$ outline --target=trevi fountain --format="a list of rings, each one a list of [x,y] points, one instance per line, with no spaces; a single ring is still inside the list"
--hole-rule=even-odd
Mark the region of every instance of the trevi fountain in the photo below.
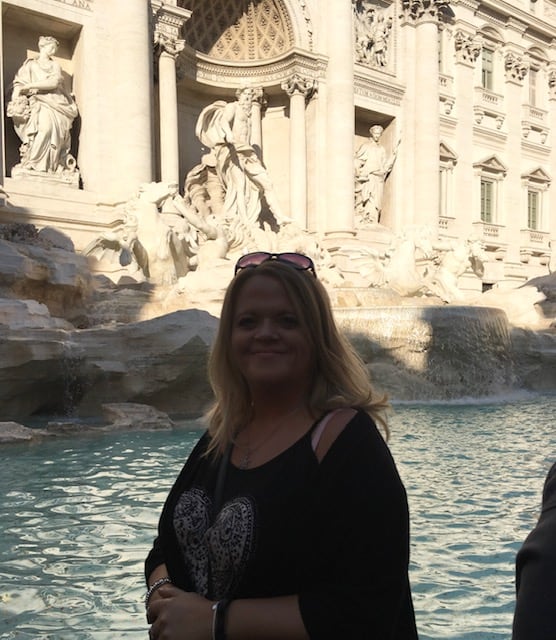
[[[421,639],[507,639],[512,622],[514,554],[535,519],[545,469],[554,452],[553,395],[556,390],[556,273],[546,251],[529,256],[536,273],[513,286],[484,287],[483,273],[494,264],[482,237],[472,233],[443,233],[437,224],[404,224],[405,211],[396,218],[389,175],[399,169],[410,137],[437,153],[439,144],[432,134],[428,89],[416,97],[416,117],[428,120],[417,132],[395,126],[402,115],[399,89],[376,83],[387,99],[378,106],[369,92],[358,112],[357,144],[353,144],[353,85],[346,101],[342,86],[355,61],[351,50],[331,52],[329,67],[314,53],[310,3],[294,3],[299,43],[280,58],[277,38],[266,38],[274,57],[266,70],[248,64],[224,78],[219,67],[175,36],[192,13],[182,2],[87,0],[43,3],[18,0],[4,4],[5,75],[10,83],[5,98],[6,178],[0,188],[0,423],[2,499],[0,618],[3,638],[109,639],[146,637],[141,564],[154,535],[157,514],[168,487],[199,434],[200,417],[211,398],[205,368],[223,294],[238,256],[250,251],[299,251],[311,256],[332,300],[336,318],[363,358],[377,387],[389,394],[393,404],[391,447],[408,491],[412,520],[412,582]],[[356,2],[355,63],[377,77],[392,70],[391,42],[398,30],[391,3],[364,13],[367,2]],[[143,37],[153,15],[160,120],[157,145],[149,141],[152,77],[150,41]],[[281,163],[262,163],[262,138],[267,158],[282,144],[286,111],[291,119],[289,198],[284,195]],[[329,3],[329,34],[351,36],[353,15],[350,3]],[[436,193],[421,178],[428,167],[411,162],[419,204],[436,215]],[[315,203],[334,209],[336,229],[319,231]],[[122,47],[114,55],[101,28],[93,17],[108,17]],[[424,23],[416,25],[416,47],[436,42]],[[265,136],[261,129],[262,80],[269,100]],[[38,5],[56,6],[60,20],[46,20]],[[278,3],[248,3],[259,18]],[[192,101],[185,106],[175,84],[180,77]],[[161,162],[157,173],[148,168],[154,146]],[[126,104],[122,117],[113,113],[111,98]],[[417,3],[402,3],[410,24]],[[202,13],[212,2],[185,2]],[[324,164],[334,178],[329,186],[322,181]],[[98,163],[97,146],[111,151]],[[422,82],[437,81],[424,67]],[[72,71],[75,95],[67,88]],[[191,83],[192,69],[202,82]]]
[[[249,141],[252,89],[238,88],[236,100],[210,103],[198,117],[195,132],[206,151],[185,177],[183,186],[164,182],[140,183],[135,194],[117,207],[118,223],[94,237],[82,251],[76,251],[71,238],[57,228],[10,221],[0,225],[0,329],[2,336],[0,403],[5,440],[37,436],[19,423],[37,416],[52,416],[51,432],[67,432],[73,419],[85,418],[115,413],[125,423],[126,402],[136,422],[150,424],[156,412],[193,416],[201,414],[211,396],[203,369],[218,319],[219,304],[238,256],[251,250],[303,252],[312,257],[329,292],[339,322],[362,355],[378,387],[395,400],[436,400],[497,395],[518,388],[553,392],[556,387],[556,276],[549,272],[513,290],[493,289],[483,293],[460,289],[461,278],[481,277],[485,252],[479,239],[445,240],[428,226],[414,226],[395,234],[374,221],[389,241],[380,251],[356,239],[331,247],[279,209],[271,178]],[[54,164],[38,170],[27,157],[28,145],[21,146],[20,180],[66,179],[76,165],[60,170],[61,156],[50,160]],[[359,182],[366,185],[366,196],[359,194],[360,215],[375,215],[382,185],[364,182],[365,150],[359,151]],[[3,190],[4,205],[0,217],[10,212],[10,194]],[[146,414],[139,419],[137,405],[144,405]]]

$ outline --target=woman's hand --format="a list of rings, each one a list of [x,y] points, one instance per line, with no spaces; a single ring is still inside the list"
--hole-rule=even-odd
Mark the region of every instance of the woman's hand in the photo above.
[[[148,608],[147,615],[148,622],[152,624],[149,634],[150,640],[210,640],[212,631],[212,602],[194,593],[184,591],[170,584],[165,584],[154,593]]]

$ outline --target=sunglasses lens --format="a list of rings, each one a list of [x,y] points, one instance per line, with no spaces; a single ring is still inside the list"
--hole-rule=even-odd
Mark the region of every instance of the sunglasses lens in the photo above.
[[[240,270],[251,267],[256,267],[269,260],[276,260],[290,265],[299,270],[309,270],[316,277],[314,264],[311,259],[304,255],[296,253],[280,253],[276,254],[267,252],[253,252],[240,257],[235,266],[235,275]]]
[[[272,254],[265,252],[253,252],[255,253],[250,253],[243,256],[237,261],[235,269],[236,273],[240,270],[245,268],[254,267],[258,266],[271,258]]]
[[[298,269],[303,270],[314,270],[314,265],[311,259],[304,255],[296,253],[282,253],[278,255],[278,259],[284,262],[288,262],[294,266]]]

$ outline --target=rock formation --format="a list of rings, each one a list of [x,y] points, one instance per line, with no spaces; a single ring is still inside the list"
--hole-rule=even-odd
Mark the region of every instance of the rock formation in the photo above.
[[[146,282],[118,286],[106,278],[90,275],[86,259],[75,252],[65,237],[52,229],[39,232],[28,225],[4,225],[0,230],[0,421],[11,421],[38,415],[54,418],[101,416],[107,403],[143,403],[172,415],[201,415],[212,398],[206,376],[206,360],[218,321],[215,313],[191,307],[191,298],[180,294],[180,288],[154,287]],[[432,297],[404,298],[387,288],[330,288],[339,321],[364,358],[378,386],[391,394],[394,400],[446,398],[499,393],[515,387],[546,391],[556,390],[556,333],[553,328],[556,287],[553,274],[512,292],[494,292],[476,301],[473,307],[443,305]],[[226,259],[224,265],[228,279],[233,265]],[[218,287],[209,301],[216,310]],[[477,308],[486,304],[499,310]]]

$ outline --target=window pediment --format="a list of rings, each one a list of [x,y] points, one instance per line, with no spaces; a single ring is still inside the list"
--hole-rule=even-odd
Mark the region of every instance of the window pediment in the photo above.
[[[546,173],[542,167],[537,167],[537,168],[524,174],[522,174],[521,178],[529,183],[533,183],[545,185],[551,183],[551,177]]]
[[[454,165],[457,163],[458,157],[456,153],[445,143],[441,141],[439,151],[440,160],[443,162],[450,163]]]
[[[507,166],[498,159],[497,156],[493,155],[486,158],[478,162],[473,164],[474,169],[494,174],[500,174],[503,176],[505,176],[508,170]]]

